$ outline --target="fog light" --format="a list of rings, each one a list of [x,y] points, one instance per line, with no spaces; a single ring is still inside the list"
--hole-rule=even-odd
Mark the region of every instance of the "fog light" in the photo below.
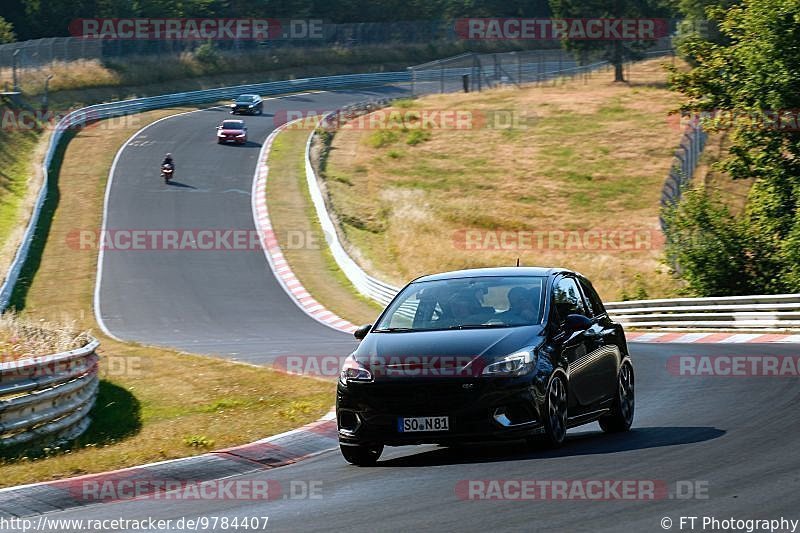
[[[343,410],[339,412],[339,429],[351,433],[355,433],[361,425],[361,420],[359,415],[352,411]]]

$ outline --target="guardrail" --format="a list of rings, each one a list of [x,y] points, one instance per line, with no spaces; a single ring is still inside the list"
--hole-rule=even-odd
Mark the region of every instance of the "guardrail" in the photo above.
[[[98,357],[95,351],[100,343],[93,338],[88,344],[76,350],[30,359],[0,363],[0,449],[42,441],[53,442],[71,440],[84,432],[90,422],[88,415],[95,402],[99,384],[98,371]]]
[[[40,191],[21,243],[0,290],[0,311],[6,309],[35,235],[35,231],[42,208],[47,195],[49,179],[48,172],[55,152],[65,133],[71,129],[78,128],[97,120],[168,107],[213,102],[235,98],[239,94],[251,92],[263,95],[282,94],[314,90],[329,90],[406,82],[410,81],[410,74],[406,71],[381,73],[344,75],[302,79],[227,87],[198,91],[186,92],[93,105],[76,110],[63,117],[55,126],[42,165],[43,179]]]
[[[614,319],[627,326],[641,328],[678,329],[688,329],[794,330],[800,328],[800,294],[786,294],[784,295],[769,295],[641,300],[606,303],[607,310]]]
[[[327,243],[336,263],[348,279],[361,294],[376,301],[382,305],[387,305],[400,289],[368,274],[354,261],[346,251],[339,238],[336,227],[326,205],[321,183],[314,169],[311,159],[311,148],[313,140],[316,134],[316,129],[308,136],[305,153],[305,164],[306,176],[309,193]],[[380,101],[369,104],[363,104],[356,106],[351,106],[329,114],[323,118],[323,123],[329,122],[333,116],[346,117],[353,116],[360,112],[368,112],[373,109],[386,105],[387,101]]]
[[[678,148],[675,153],[671,167],[662,189],[661,204],[662,209],[670,207],[680,200],[683,188],[693,177],[706,144],[707,134],[700,125],[689,124],[685,130]],[[665,228],[665,222],[661,214],[659,220],[662,232]]]

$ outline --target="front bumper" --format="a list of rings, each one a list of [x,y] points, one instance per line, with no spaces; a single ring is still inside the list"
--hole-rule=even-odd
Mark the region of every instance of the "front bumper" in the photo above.
[[[219,143],[223,143],[234,142],[234,143],[243,144],[247,142],[247,138],[246,137],[242,138],[238,138],[233,136],[218,136],[217,138]]]
[[[538,403],[529,379],[520,378],[492,379],[451,378],[434,380],[410,379],[391,379],[380,382],[351,382],[344,386],[340,381],[337,387],[337,424],[340,443],[344,445],[371,444],[400,445],[430,443],[447,444],[489,440],[520,439],[543,431]],[[449,416],[450,430],[445,432],[399,432],[398,419],[402,417],[420,417],[425,416]]]

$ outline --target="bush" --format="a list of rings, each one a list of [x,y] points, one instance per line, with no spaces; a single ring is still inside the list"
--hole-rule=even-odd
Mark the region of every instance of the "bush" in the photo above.
[[[215,47],[212,41],[207,41],[207,42],[199,46],[194,53],[195,58],[203,65],[216,66],[222,58],[219,52]]]
[[[746,227],[720,202],[704,190],[687,190],[679,203],[673,207],[665,209],[664,214],[666,225],[666,254],[673,267],[687,283],[690,290],[699,296],[722,296],[751,294],[758,280],[750,279],[750,263],[752,256],[750,251]]]
[[[430,139],[431,137],[431,131],[416,129],[418,130],[411,130],[408,135],[406,140],[406,144],[413,146],[417,145]]]
[[[396,142],[398,137],[396,132],[389,130],[379,130],[374,132],[367,137],[367,142],[369,146],[377,149]]]

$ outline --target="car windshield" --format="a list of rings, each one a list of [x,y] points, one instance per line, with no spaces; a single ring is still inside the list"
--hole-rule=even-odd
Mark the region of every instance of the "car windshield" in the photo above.
[[[240,121],[223,121],[222,124],[222,128],[225,129],[231,129],[235,130],[242,129],[244,128],[244,124]]]
[[[257,97],[258,96],[252,95],[242,95],[236,99],[237,104],[238,103],[252,103],[256,101]]]
[[[485,276],[410,283],[392,303],[376,327],[376,331],[408,331],[508,327],[539,324],[542,318],[543,296],[546,278],[530,276]]]

